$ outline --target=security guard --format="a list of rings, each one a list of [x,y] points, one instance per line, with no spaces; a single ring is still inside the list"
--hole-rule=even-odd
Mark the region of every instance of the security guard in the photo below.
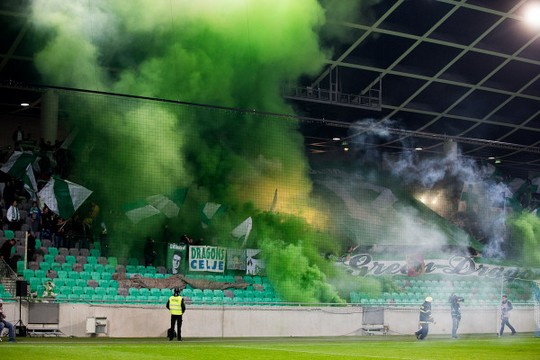
[[[428,296],[423,303],[420,308],[420,314],[419,318],[420,328],[415,334],[418,340],[423,340],[427,337],[429,329],[429,324],[434,322],[431,311],[431,304],[434,298]]]
[[[174,335],[175,322],[177,325],[177,337],[178,341],[182,341],[181,333],[182,321],[182,316],[185,311],[185,306],[184,299],[180,295],[180,289],[175,287],[173,295],[169,299],[166,306],[169,310],[171,314],[171,326],[168,332],[168,337],[170,341],[174,339],[175,333]]]

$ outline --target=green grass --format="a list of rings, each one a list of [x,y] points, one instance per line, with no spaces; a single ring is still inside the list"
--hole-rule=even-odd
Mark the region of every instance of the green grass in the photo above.
[[[195,360],[202,359],[237,360],[241,359],[274,360],[362,359],[443,360],[465,359],[470,360],[487,360],[540,359],[540,339],[526,334],[520,334],[516,337],[474,336],[466,337],[456,340],[440,337],[431,337],[424,341],[419,341],[410,336],[325,338],[251,339],[187,339],[183,342],[171,341],[164,339],[56,338],[19,338],[17,343],[11,344],[4,342],[0,344],[1,359],[20,360],[61,360],[65,359],[90,360],[184,359]]]

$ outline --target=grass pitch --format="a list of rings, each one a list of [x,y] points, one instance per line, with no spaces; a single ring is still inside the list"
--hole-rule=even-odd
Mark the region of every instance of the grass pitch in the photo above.
[[[420,342],[411,336],[320,338],[216,339],[186,339],[182,342],[159,339],[63,338],[19,338],[17,343],[11,344],[6,342],[0,343],[1,359],[20,360],[73,360],[102,360],[107,359],[124,360],[150,359],[229,360],[249,359],[262,360],[288,360],[345,359],[451,360],[457,359],[476,360],[503,360],[524,359],[531,360],[540,359],[540,339],[526,334],[520,334],[516,337],[476,336],[466,336],[457,340],[434,336]]]

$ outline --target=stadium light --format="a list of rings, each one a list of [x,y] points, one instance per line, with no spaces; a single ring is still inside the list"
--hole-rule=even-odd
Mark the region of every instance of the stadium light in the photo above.
[[[527,5],[524,12],[524,16],[525,22],[534,28],[539,28],[540,30],[540,2],[531,2],[531,3]]]

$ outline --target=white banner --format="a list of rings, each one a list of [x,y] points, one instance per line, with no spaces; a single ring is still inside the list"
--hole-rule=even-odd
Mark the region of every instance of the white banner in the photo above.
[[[224,248],[208,246],[189,246],[189,270],[192,271],[224,272],[225,268],[226,253],[226,249]]]
[[[348,261],[342,262],[340,264],[348,267],[354,275],[364,276],[369,275],[373,276],[388,275],[411,275],[415,276],[425,274],[440,274],[462,276],[475,276],[489,278],[502,278],[500,277],[527,279],[536,279],[540,278],[540,269],[534,268],[524,268],[486,264],[477,264],[472,257],[456,255],[448,259],[423,259],[422,264],[418,265],[418,260],[412,265],[410,261],[374,260],[370,254],[359,254],[351,257]],[[411,266],[414,266],[414,271],[411,273]]]

